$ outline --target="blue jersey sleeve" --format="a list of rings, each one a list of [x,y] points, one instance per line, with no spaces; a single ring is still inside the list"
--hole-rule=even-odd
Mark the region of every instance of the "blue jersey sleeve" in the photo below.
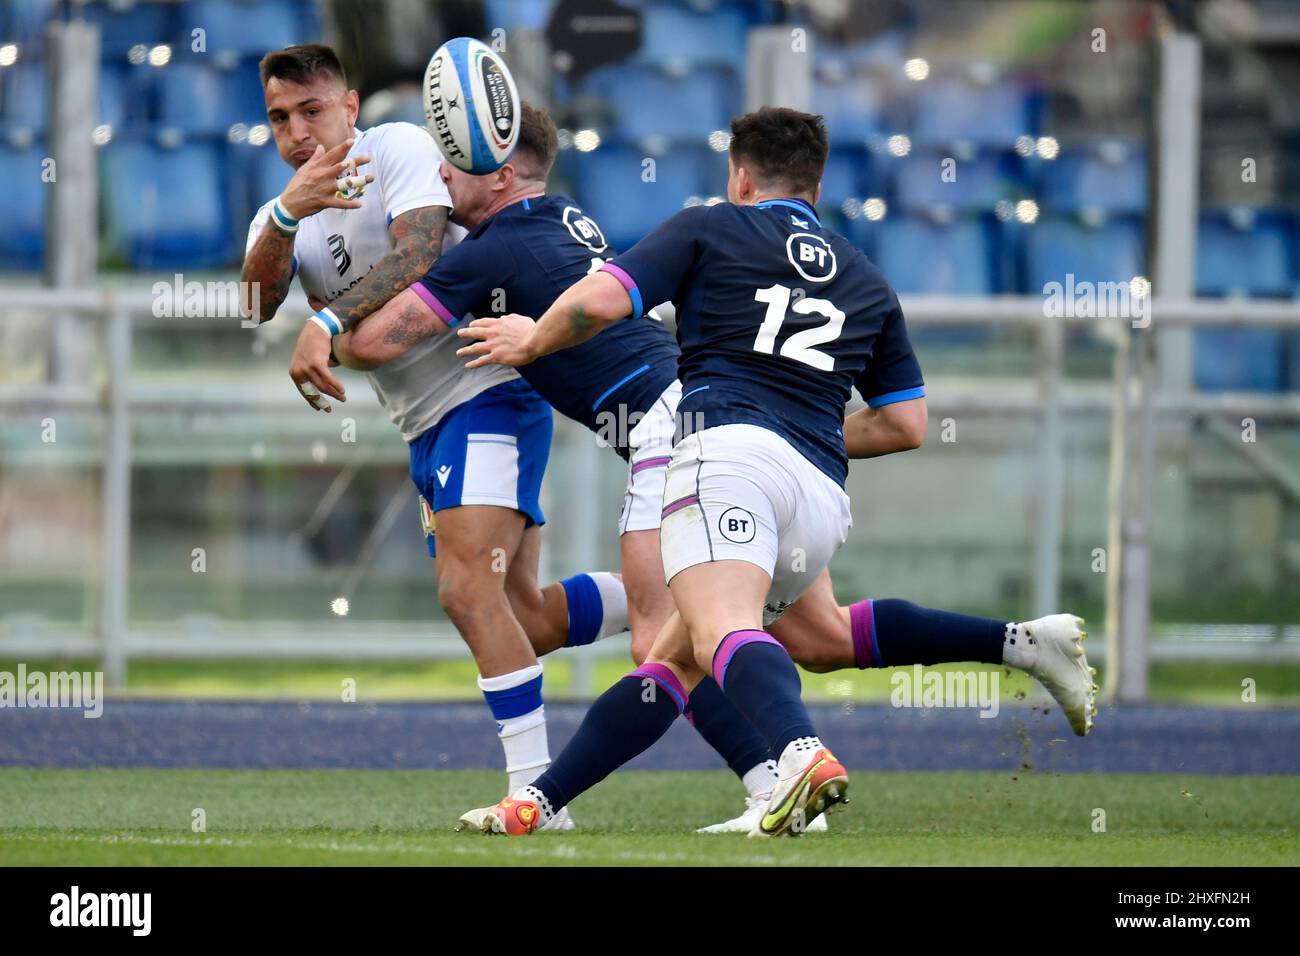
[[[601,268],[618,278],[628,292],[633,304],[633,318],[640,317],[649,309],[663,302],[676,300],[682,283],[691,272],[701,252],[701,237],[705,232],[705,220],[710,211],[709,207],[697,206],[685,209],[670,218],[626,252],[605,263]]]
[[[490,306],[494,290],[504,288],[511,279],[514,268],[514,258],[504,243],[494,240],[491,233],[477,238],[464,240],[440,257],[427,274],[410,287],[448,326],[453,327],[468,314],[484,315],[497,311]]]
[[[859,392],[872,408],[923,397],[925,392],[920,366],[911,346],[901,308],[895,296],[891,291],[887,315],[865,369],[854,383]]]

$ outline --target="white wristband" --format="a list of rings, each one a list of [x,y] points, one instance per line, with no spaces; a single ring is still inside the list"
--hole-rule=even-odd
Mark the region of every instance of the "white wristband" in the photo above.
[[[280,197],[277,197],[271,208],[271,219],[277,229],[289,235],[295,234],[298,230],[300,221],[294,218],[289,214]]]
[[[335,315],[327,308],[321,310],[309,317],[308,321],[316,323],[319,326],[332,338],[342,332],[342,328],[341,324]]]

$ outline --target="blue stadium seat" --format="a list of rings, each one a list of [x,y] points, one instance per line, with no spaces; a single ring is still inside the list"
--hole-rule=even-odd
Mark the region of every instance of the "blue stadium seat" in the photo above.
[[[0,6],[0,38],[7,42],[17,42],[25,52],[33,52],[42,45],[46,26],[53,17],[57,0],[12,0]]]
[[[746,12],[734,5],[726,4],[704,11],[688,8],[670,3],[655,3],[643,9],[643,46],[636,56],[638,62],[675,68],[702,65],[725,65],[739,72],[744,70],[746,52],[746,38],[749,22]]]
[[[1112,213],[1144,214],[1149,205],[1146,151],[1139,145],[1113,140],[1082,148],[1064,149],[1055,160],[1041,162],[1043,205],[1053,212],[1072,212],[1089,207]]]
[[[1194,380],[1197,388],[1209,391],[1278,391],[1284,387],[1284,332],[1272,329],[1197,329],[1195,333],[1194,362]]]
[[[844,214],[843,209],[824,204],[817,208],[824,227],[837,231],[863,252],[874,262],[881,232],[881,223],[864,219],[860,214],[850,217]]]
[[[1206,211],[1201,214],[1198,231],[1196,287],[1198,295],[1209,296],[1239,295],[1258,296],[1291,296],[1297,293],[1295,222],[1279,213],[1239,209]]]
[[[47,79],[43,65],[36,61],[21,61],[14,66],[0,70],[0,132],[10,135],[20,130],[35,136],[45,130],[47,121]]]
[[[106,247],[135,269],[212,268],[227,264],[231,258],[231,234],[220,146],[209,143],[189,143],[170,151],[142,141],[116,141],[102,150],[101,169]],[[111,187],[121,183],[131,183],[130,189]]]
[[[174,64],[162,71],[159,84],[159,122],[162,126],[176,128],[191,134],[223,134],[235,123],[266,123],[265,103],[255,67],[247,64],[232,72],[217,70],[208,65],[191,60]]]
[[[269,200],[280,194],[293,174],[293,169],[280,158],[274,143],[270,141],[258,147],[247,142],[227,144],[225,154],[225,168],[227,176],[228,192],[233,208],[232,230],[241,251],[247,235],[248,225],[259,208]]]
[[[485,10],[486,28],[489,34],[496,28],[503,28],[508,31],[523,28],[544,31],[550,18],[552,3],[548,0],[485,0],[484,6]]]
[[[109,62],[122,59],[131,48],[140,45],[151,46],[172,42],[175,36],[175,16],[180,4],[150,0],[139,0],[128,5],[121,3],[109,3],[101,1],[85,7],[86,20],[98,24],[101,34],[103,61]]]
[[[232,53],[244,56],[260,56],[271,50],[317,38],[314,34],[308,35],[302,8],[289,0],[195,0],[184,5],[180,14],[181,28],[179,36],[188,47],[193,29],[204,28],[208,54]]]
[[[945,147],[957,142],[967,142],[979,147],[1008,148],[1014,146],[1017,136],[1033,133],[1032,99],[1016,81],[1004,80],[985,85],[960,80],[933,78],[919,84],[914,104],[915,116],[913,139],[918,144]]]
[[[47,128],[48,89],[46,73],[42,63],[30,62],[21,64],[9,70],[0,70],[0,129],[9,134],[19,130],[38,135]],[[147,119],[148,94],[135,84],[136,68],[129,68],[125,64],[105,63],[101,67],[98,83],[99,123],[110,125],[116,131],[123,129],[134,119]]]
[[[872,35],[869,39],[849,45],[842,45],[834,43],[824,36],[816,36],[815,49],[818,64],[830,64],[850,68],[868,67],[894,73],[907,58],[911,32],[905,24]]]
[[[121,65],[113,64],[102,64],[98,81],[98,96],[100,111],[99,121],[110,126],[116,132],[126,129],[133,118],[139,114],[133,111],[133,107],[144,106],[138,99],[130,94],[130,71]]]
[[[673,77],[655,67],[628,67],[617,65],[592,72],[584,84],[586,91],[604,99],[614,109],[621,139],[637,143],[651,137],[663,137],[671,141],[690,140],[704,146],[711,131],[727,129],[731,118],[738,112],[741,101],[739,78],[731,70],[701,67],[685,77]]]
[[[41,268],[44,230],[44,204],[49,187],[42,178],[45,150],[35,144],[23,149],[14,149],[0,141],[0,167],[6,171],[8,182],[4,207],[4,228],[0,230],[0,269],[34,270]]]
[[[955,179],[945,181],[943,161],[950,158],[937,151],[920,150],[898,159],[886,160],[886,168],[892,167],[894,199],[900,210],[913,211],[945,206],[960,212],[991,212],[999,200],[1022,198],[1029,192],[1019,175],[1017,157],[1013,154],[983,151],[968,161],[957,161],[953,168]]]
[[[707,197],[718,184],[717,169],[718,155],[706,150],[680,148],[656,159],[654,183],[643,182],[644,153],[629,146],[610,143],[590,153],[575,157],[575,179],[578,189],[577,199],[587,213],[592,215],[604,231],[608,241],[619,251],[625,250],[666,219],[681,209],[689,196]]]
[[[1300,333],[1291,332],[1286,334],[1287,341],[1284,362],[1284,388],[1295,391],[1300,391]]]
[[[831,144],[850,144],[860,146],[886,133],[884,89],[872,75],[841,71],[828,72],[823,70],[814,74],[812,93],[812,111],[824,116]]]
[[[870,195],[881,195],[880,186],[872,181],[873,164],[868,150],[845,147],[830,150],[822,179],[821,203],[828,206],[837,206],[847,198],[861,200]]]
[[[1033,295],[1040,294],[1048,282],[1065,283],[1067,275],[1072,274],[1076,282],[1127,282],[1136,276],[1145,274],[1145,256],[1142,220],[1137,217],[1117,217],[1092,228],[1073,217],[1045,216],[1036,223],[1024,228],[1024,284],[1020,292]]]
[[[279,195],[292,177],[294,170],[280,156],[273,141],[261,147],[254,147],[253,170],[251,180],[253,192],[252,197],[253,209],[258,208],[267,201]]]
[[[1273,212],[1239,209],[1206,211],[1201,214],[1197,242],[1197,294],[1206,297],[1238,295],[1274,297],[1296,295],[1295,223],[1287,216]],[[1272,329],[1200,329],[1195,334],[1194,370],[1197,387],[1207,390],[1279,390],[1285,386],[1287,337],[1284,331]]]
[[[897,215],[888,217],[880,223],[880,236],[874,260],[895,290],[905,293],[988,295],[997,293],[995,261],[997,250],[993,231],[986,220],[976,217],[962,218],[950,224],[940,224],[918,216]]]

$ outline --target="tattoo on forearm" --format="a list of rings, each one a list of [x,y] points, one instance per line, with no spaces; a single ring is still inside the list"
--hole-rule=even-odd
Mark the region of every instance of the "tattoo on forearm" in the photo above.
[[[432,331],[426,319],[427,311],[419,304],[412,304],[405,307],[394,319],[392,324],[387,330],[383,340],[387,344],[401,346],[412,346],[428,338]]]
[[[292,279],[293,237],[284,234],[268,223],[246,256],[240,277],[245,289],[250,282],[257,282],[259,289],[258,314],[261,322],[269,321],[287,296]],[[245,302],[250,308],[254,304]]]
[[[389,231],[394,243],[392,250],[378,262],[354,288],[330,303],[330,308],[338,318],[345,331],[353,329],[366,317],[377,311],[387,302],[423,276],[440,257],[447,220],[447,208],[431,206],[409,211],[401,215],[390,224]]]
[[[588,316],[580,304],[573,304],[568,311],[568,316],[570,327],[578,341],[585,340],[591,333],[595,325],[594,321]]]

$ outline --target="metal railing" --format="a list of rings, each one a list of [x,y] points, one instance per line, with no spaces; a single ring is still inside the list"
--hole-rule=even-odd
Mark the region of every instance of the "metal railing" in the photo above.
[[[104,428],[100,604],[93,633],[55,633],[31,615],[11,616],[0,633],[0,655],[92,655],[102,658],[109,682],[121,686],[132,658],[240,657],[309,658],[337,657],[451,659],[467,653],[450,625],[355,624],[339,621],[326,626],[276,622],[239,623],[200,618],[183,620],[179,626],[131,624],[128,613],[133,415],[160,407],[182,412],[212,410],[212,399],[181,386],[133,392],[131,378],[132,331],[136,322],[152,322],[153,293],[143,289],[92,289],[72,291],[30,288],[9,291],[0,305],[0,320],[21,312],[89,315],[104,321],[105,386],[0,384],[0,411],[6,414],[76,410],[101,417]],[[1033,393],[992,395],[978,388],[932,389],[927,401],[936,416],[959,414],[1031,418],[1038,421],[1038,494],[1036,498],[1034,608],[1048,614],[1059,606],[1064,482],[1064,421],[1068,416],[1111,416],[1113,436],[1130,448],[1153,449],[1155,417],[1218,414],[1300,420],[1300,394],[1161,392],[1139,384],[1132,355],[1149,357],[1153,338],[1163,330],[1214,326],[1300,328],[1300,302],[1153,300],[1147,328],[1133,328],[1131,319],[1046,318],[1042,297],[901,297],[910,327],[971,326],[1025,329],[1035,334],[1038,375]],[[1300,642],[1162,641],[1153,655],[1146,645],[1152,584],[1143,567],[1122,562],[1107,593],[1107,658],[1144,672],[1151,656],[1254,654],[1282,660],[1300,660]],[[1072,388],[1063,371],[1065,330],[1112,325],[1118,345],[1109,397],[1096,388]],[[1150,536],[1150,498],[1122,498],[1111,476],[1111,553],[1121,554],[1123,528]],[[231,390],[220,397],[223,411],[257,413],[299,405],[289,388],[277,398]],[[601,529],[591,520],[571,531],[572,552],[593,563]],[[1257,449],[1278,479],[1300,484],[1276,459]],[[598,656],[625,653],[621,642],[605,642],[592,649]],[[584,663],[578,689],[590,674]],[[1121,478],[1133,465],[1120,463]]]

